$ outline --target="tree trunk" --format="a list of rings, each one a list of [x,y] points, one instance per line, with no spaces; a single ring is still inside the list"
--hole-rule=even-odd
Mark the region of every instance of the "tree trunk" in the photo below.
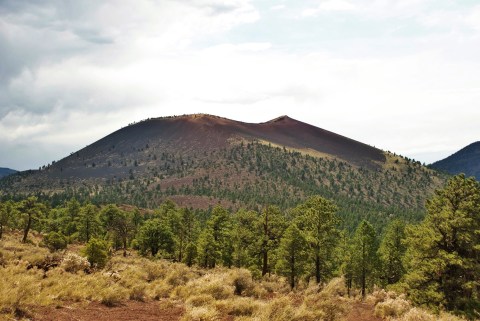
[[[347,280],[347,292],[349,298],[350,296],[352,285],[352,279],[349,277]]]
[[[24,229],[24,233],[22,241],[22,243],[26,243],[28,235],[31,225],[32,218],[30,213],[28,216],[28,219],[26,227]]]
[[[123,240],[123,256],[126,257],[127,255],[127,240],[125,237]]]
[[[0,239],[2,239],[3,233],[3,226],[4,225],[0,224]]]
[[[90,222],[88,218],[87,217],[86,228],[86,242],[88,243],[90,239]]]
[[[295,285],[295,258],[293,254],[291,257],[291,268],[290,283],[291,289],[294,289]]]
[[[315,267],[316,271],[315,273],[316,279],[316,283],[319,284],[321,279],[320,270],[320,256],[318,252],[316,253],[315,262]]]
[[[178,261],[178,262],[182,262],[183,256],[183,236],[180,240],[179,252]]]
[[[268,271],[268,253],[266,249],[264,249],[263,252],[263,259],[262,272],[262,276],[266,275]]]
[[[361,289],[362,298],[365,298],[366,290],[366,274],[365,267],[363,267],[362,270],[362,291]]]

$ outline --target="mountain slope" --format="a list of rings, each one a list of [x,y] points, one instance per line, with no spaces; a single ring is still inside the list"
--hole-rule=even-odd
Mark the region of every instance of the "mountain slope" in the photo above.
[[[353,226],[358,219],[367,218],[380,224],[393,217],[419,218],[423,210],[425,199],[445,180],[435,172],[409,160],[356,141],[284,116],[265,123],[250,124],[202,114],[148,120],[122,128],[77,152],[38,171],[23,172],[0,181],[0,193],[38,193],[56,203],[73,196],[98,203],[124,203],[153,208],[169,197],[181,205],[206,208],[218,203],[235,208],[243,207],[257,208],[274,203],[282,208],[292,207],[310,195],[319,194],[335,200],[340,206],[342,215]]]
[[[475,176],[477,180],[480,180],[480,140],[467,146],[455,153],[448,157],[444,159],[431,164],[431,167],[440,170],[447,172],[451,174],[456,174],[463,173],[467,176]]]
[[[1,168],[0,166],[0,178],[16,173],[18,171],[8,168]]]

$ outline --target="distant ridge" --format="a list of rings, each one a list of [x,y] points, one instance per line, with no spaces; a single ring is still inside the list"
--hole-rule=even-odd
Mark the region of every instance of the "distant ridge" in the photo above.
[[[431,164],[431,167],[435,169],[444,171],[451,174],[456,174],[463,173],[467,176],[474,176],[478,180],[480,180],[480,140],[467,146],[455,153],[448,157],[444,159]]]
[[[18,171],[8,168],[6,168],[0,167],[0,178],[16,173]]]

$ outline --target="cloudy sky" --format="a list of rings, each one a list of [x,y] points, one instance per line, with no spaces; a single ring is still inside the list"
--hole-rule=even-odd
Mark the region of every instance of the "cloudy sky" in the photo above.
[[[480,139],[480,3],[476,0],[168,0],[103,1],[49,0],[42,1],[0,0],[0,166],[23,170],[40,166],[61,158],[132,122],[151,117],[203,112],[249,122],[265,121],[284,114],[380,148],[393,151],[427,163],[443,158],[468,144]]]

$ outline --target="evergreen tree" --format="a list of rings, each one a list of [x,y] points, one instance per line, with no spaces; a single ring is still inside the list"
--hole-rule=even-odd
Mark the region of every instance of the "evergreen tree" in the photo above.
[[[259,216],[257,212],[253,211],[248,211],[241,209],[234,216],[234,226],[232,230],[232,238],[234,251],[233,254],[233,264],[237,267],[246,267],[250,269],[254,269],[258,258],[258,249],[255,245],[258,236],[255,232],[255,227],[258,222]]]
[[[16,214],[16,209],[15,204],[14,202],[9,200],[3,203],[0,203],[0,239],[2,239],[3,233],[5,229],[11,222]]]
[[[342,230],[339,234],[339,241],[336,248],[336,259],[340,266],[340,273],[344,276],[347,288],[348,294],[350,296],[351,291],[353,284],[353,275],[354,273],[353,268],[354,264],[353,252],[352,240],[349,236],[347,230]]]
[[[22,218],[23,232],[23,236],[22,241],[24,244],[27,240],[29,231],[34,223],[38,223],[45,215],[47,210],[45,205],[37,201],[37,197],[32,196],[20,202],[18,209]]]
[[[116,242],[120,242],[121,246],[123,250],[123,255],[126,256],[127,247],[128,243],[128,239],[131,235],[134,229],[134,228],[130,213],[124,211],[120,209],[115,205],[109,204],[100,212],[100,216],[102,220],[106,230],[110,232]]]
[[[295,223],[292,223],[286,230],[280,242],[277,255],[278,255],[278,260],[276,266],[277,272],[288,277],[292,290],[295,286],[299,277],[303,275],[306,269],[306,265],[308,257],[308,253],[306,250],[308,246],[307,240],[302,232]]]
[[[212,230],[206,227],[201,233],[198,240],[197,251],[197,261],[199,265],[205,268],[214,268],[216,264],[220,259],[221,255],[221,250],[219,242],[216,241]]]
[[[66,223],[63,233],[68,236],[72,235],[78,231],[77,224],[77,220],[79,217],[81,209],[80,203],[74,198],[72,198],[68,201],[67,201],[65,205]]]
[[[381,264],[381,268],[380,275],[385,284],[393,284],[399,282],[405,272],[405,269],[403,263],[403,258],[406,250],[405,241],[405,222],[398,220],[393,220],[387,227],[379,248],[379,257]]]
[[[320,283],[322,275],[324,277],[332,272],[333,268],[333,253],[339,234],[336,227],[340,220],[336,215],[337,207],[331,201],[319,196],[312,196],[304,203],[299,205],[294,211],[299,213],[298,220],[298,224],[304,232],[310,248],[310,255],[313,260],[315,268],[315,278],[317,283]]]
[[[261,256],[262,268],[261,266],[262,276],[266,274],[270,271],[271,259],[271,253],[277,249],[282,235],[287,225],[285,217],[277,206],[268,205],[262,212],[262,214],[258,222],[258,226],[257,230],[261,236],[259,239],[259,247]]]
[[[198,243],[198,247],[199,263],[203,266],[213,268],[219,263],[229,267],[232,265],[232,258],[233,260],[232,251],[233,253],[231,234],[231,220],[229,212],[219,205],[214,208],[205,228],[200,235]]]
[[[89,239],[98,235],[101,228],[99,219],[98,218],[98,211],[97,207],[91,204],[86,204],[81,208],[80,213],[78,217],[78,231],[81,237],[79,238],[88,243]]]
[[[183,208],[178,211],[179,227],[178,225],[177,234],[175,239],[176,243],[177,260],[180,262],[184,261],[186,255],[191,256],[193,253],[191,247],[188,252],[190,253],[186,254],[189,244],[193,244],[196,240],[198,233],[198,221],[193,211],[187,208]],[[189,261],[193,258],[191,258],[187,261]]]
[[[146,221],[140,228],[136,239],[138,243],[141,252],[144,254],[149,251],[154,258],[160,251],[163,257],[168,258],[173,256],[174,241],[174,237],[168,225],[163,221],[157,218]]]
[[[353,272],[353,280],[360,286],[362,297],[365,297],[367,287],[373,284],[378,262],[376,233],[372,225],[368,221],[363,220],[356,229],[352,242]]]
[[[462,174],[450,179],[444,188],[436,191],[434,197],[427,202],[427,214],[422,224],[407,229],[407,240],[408,248],[405,261],[408,272],[405,277],[409,296],[415,303],[437,308],[441,305],[452,311],[462,311],[473,318],[475,311],[480,311],[480,184],[473,178],[467,178]]]

